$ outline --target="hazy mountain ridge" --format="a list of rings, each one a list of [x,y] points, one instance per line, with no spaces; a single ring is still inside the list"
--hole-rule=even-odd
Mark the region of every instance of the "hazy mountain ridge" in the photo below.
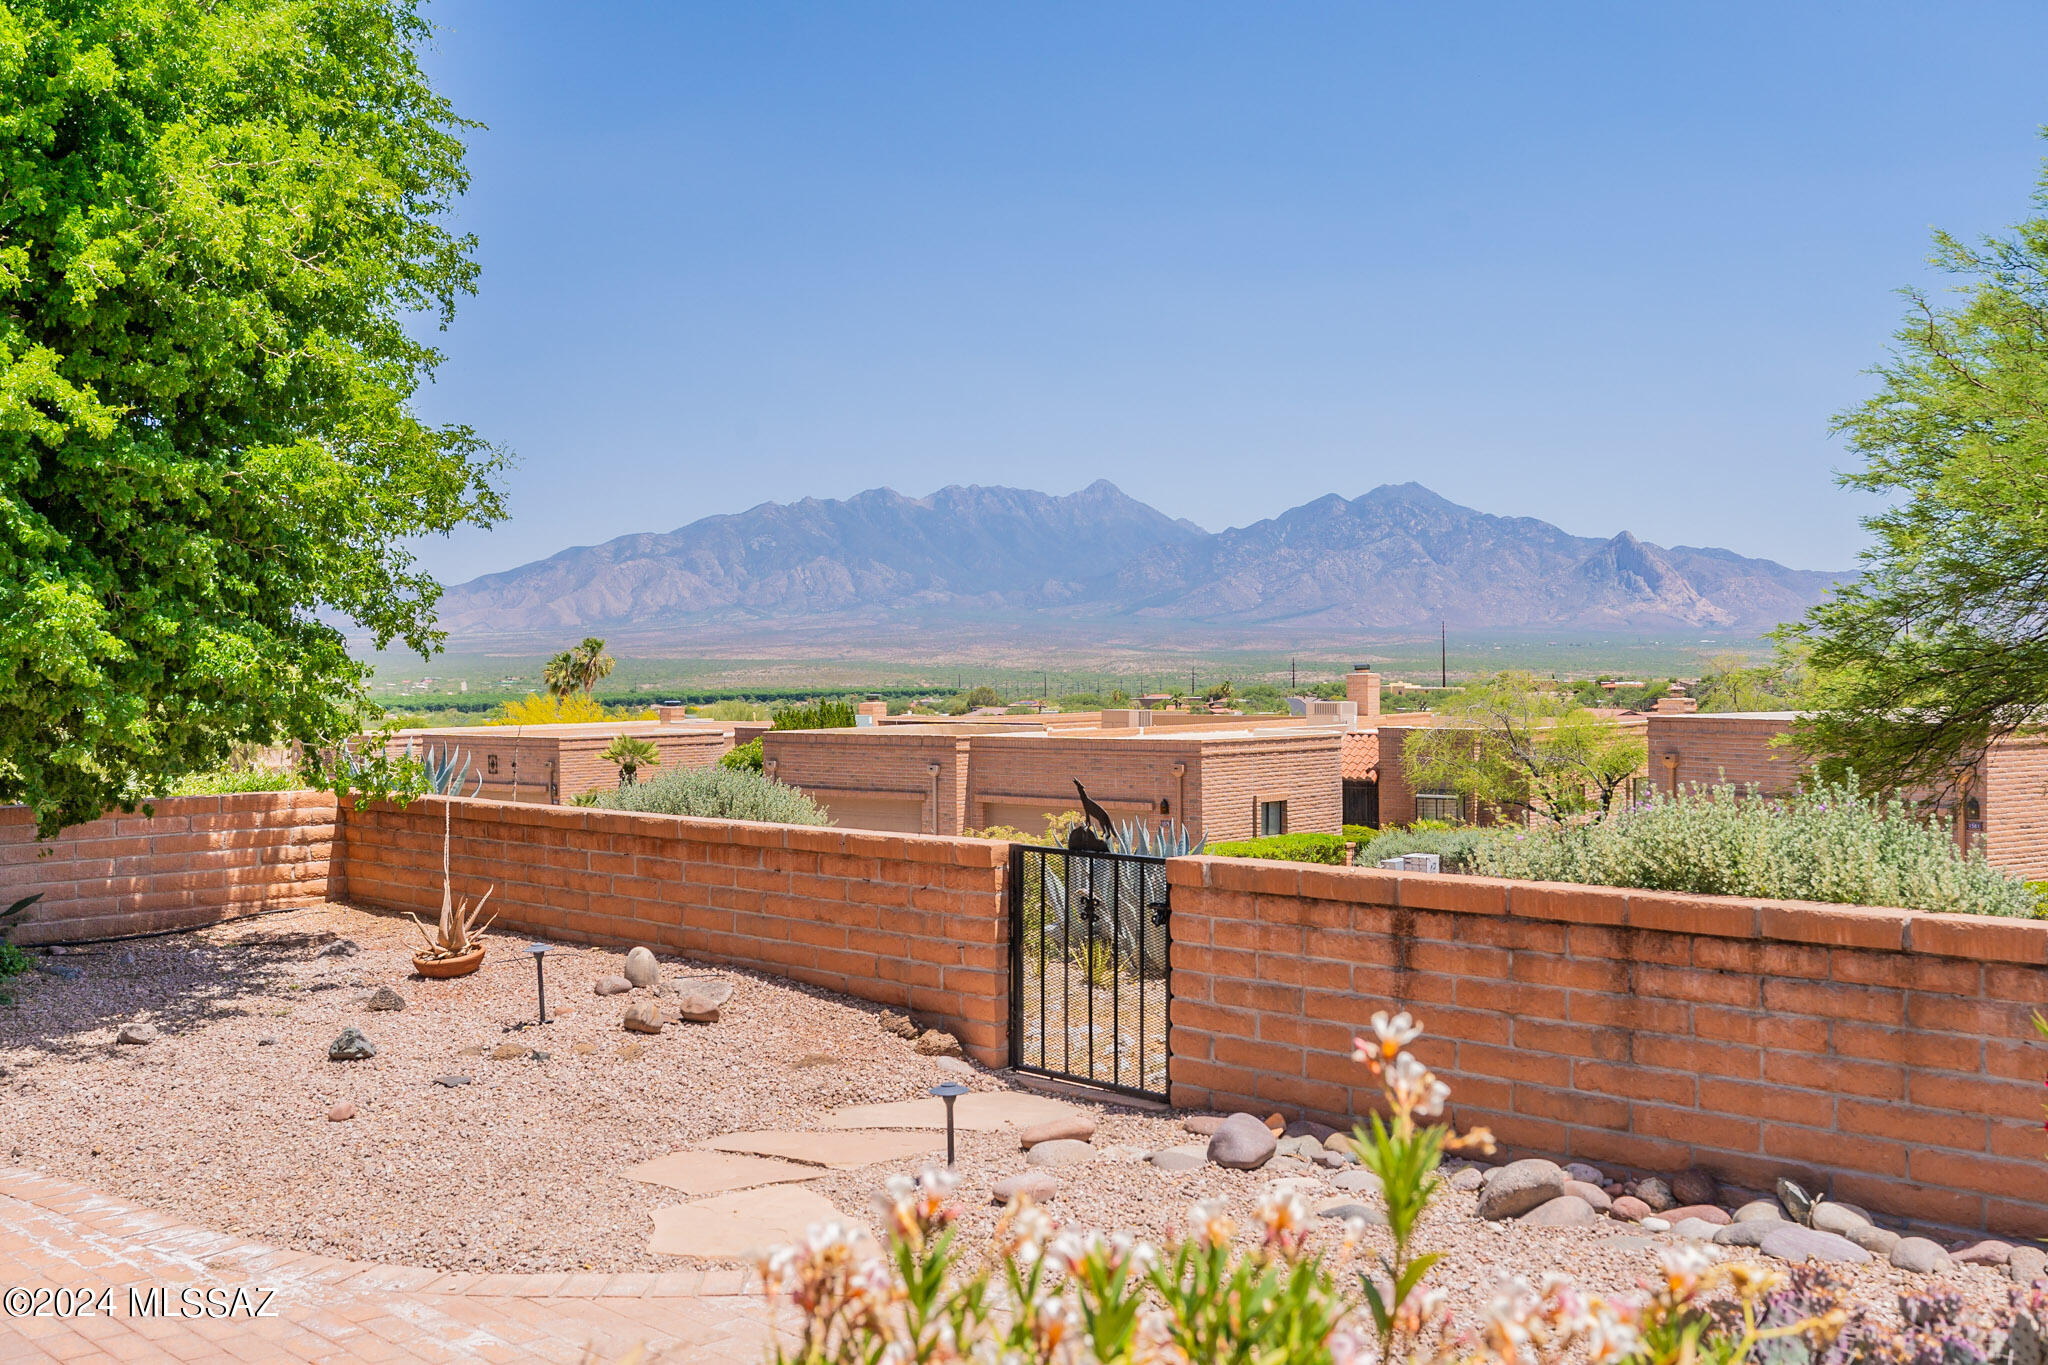
[[[844,500],[807,499],[703,519],[669,533],[625,536],[451,587],[441,602],[440,623],[457,638],[509,632],[840,620],[850,625],[998,616],[1081,618],[1335,632],[1415,628],[1446,619],[1453,627],[1510,629],[1576,627],[1761,630],[1800,615],[1838,578],[1710,548],[1655,546],[1623,531],[1606,540],[1574,536],[1535,518],[1493,516],[1451,503],[1417,484],[1387,485],[1348,501],[1333,493],[1256,524],[1212,534],[1174,519],[1100,481],[1064,498],[1005,487],[952,486],[921,499],[878,488]]]

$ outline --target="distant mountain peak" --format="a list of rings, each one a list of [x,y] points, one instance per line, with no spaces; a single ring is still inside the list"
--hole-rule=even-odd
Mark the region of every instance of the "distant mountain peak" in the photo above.
[[[1351,500],[1329,493],[1261,522],[1213,534],[1159,512],[1102,478],[1064,496],[999,485],[953,484],[917,499],[883,487],[839,499],[809,497],[701,519],[669,533],[624,536],[450,588],[441,601],[441,623],[454,636],[689,626],[699,632],[805,622],[820,627],[945,620],[1059,624],[1098,619],[1167,631],[1177,624],[1249,632],[1329,635],[1433,626],[1440,618],[1462,628],[1764,629],[1803,613],[1835,579],[1713,549],[1658,547],[1624,530],[1605,540],[1574,536],[1535,518],[1494,516],[1458,505],[1416,482],[1381,485]]]

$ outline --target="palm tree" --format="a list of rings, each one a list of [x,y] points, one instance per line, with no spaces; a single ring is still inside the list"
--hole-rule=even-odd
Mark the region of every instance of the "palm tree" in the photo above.
[[[646,739],[627,735],[616,736],[607,748],[600,752],[599,757],[618,766],[620,771],[619,787],[635,785],[637,778],[637,768],[641,766],[658,766],[660,762],[658,746]]]
[[[565,697],[579,685],[576,656],[568,650],[555,655],[544,665],[542,676],[544,687],[550,696],[558,699]]]
[[[571,660],[574,685],[579,686],[587,694],[591,693],[596,684],[611,673],[616,663],[615,658],[605,651],[605,639],[587,636],[578,647],[564,656]]]

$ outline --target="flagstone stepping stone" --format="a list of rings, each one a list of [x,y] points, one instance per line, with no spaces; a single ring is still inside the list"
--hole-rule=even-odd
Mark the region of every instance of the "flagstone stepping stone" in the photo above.
[[[845,1221],[845,1216],[825,1197],[798,1185],[776,1185],[763,1188],[732,1192],[693,1202],[652,1210],[654,1228],[648,1244],[649,1253],[721,1260],[740,1260],[767,1247],[800,1241],[810,1226],[826,1221]]]
[[[1081,1112],[1077,1107],[1045,1096],[1012,1091],[970,1092],[955,1101],[954,1124],[961,1131],[994,1132],[1013,1127],[1028,1127]],[[820,1125],[827,1129],[945,1129],[946,1121],[945,1106],[940,1099],[930,1098],[889,1103],[852,1106],[827,1116]]]
[[[1047,1171],[1031,1170],[1006,1177],[996,1182],[992,1190],[992,1204],[1004,1205],[1019,1194],[1028,1196],[1035,1202],[1042,1203],[1054,1197],[1058,1188],[1057,1179]]]
[[[821,1168],[746,1154],[715,1151],[680,1150],[625,1169],[621,1174],[628,1179],[674,1189],[691,1196],[708,1195],[775,1184],[800,1182],[822,1176]]]
[[[1088,1142],[1076,1139],[1058,1138],[1035,1144],[1028,1150],[1026,1161],[1034,1167],[1059,1167],[1083,1164],[1093,1159],[1097,1150]]]
[[[780,1158],[814,1167],[847,1170],[934,1153],[941,1148],[943,1139],[929,1133],[864,1130],[820,1132],[756,1131],[724,1135],[706,1144],[714,1150]]]
[[[1162,1170],[1175,1172],[1191,1170],[1207,1164],[1206,1147],[1197,1145],[1168,1148],[1154,1152],[1146,1159],[1154,1166]]]

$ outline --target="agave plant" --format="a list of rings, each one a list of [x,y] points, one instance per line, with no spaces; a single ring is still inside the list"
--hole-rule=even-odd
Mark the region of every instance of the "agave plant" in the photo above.
[[[1206,841],[1196,832],[1176,820],[1161,821],[1157,827],[1129,821],[1120,823],[1115,831],[1116,851],[1122,854],[1165,858],[1198,855],[1206,848]]]
[[[452,840],[452,800],[444,803],[443,898],[436,931],[430,934],[416,916],[409,915],[427,943],[426,957],[433,959],[460,957],[480,947],[484,932],[495,917],[479,926],[476,922],[495,887],[488,888],[472,909],[466,900],[459,904],[453,899],[450,866],[450,848]],[[444,777],[453,773],[453,758],[442,769]]]
[[[436,749],[424,750],[417,760],[423,770],[428,791],[442,795],[460,795],[459,789],[468,775],[472,760],[458,749]],[[408,761],[414,759],[413,741],[408,739],[405,757]],[[478,773],[472,797],[480,793],[483,783],[482,775]]]

